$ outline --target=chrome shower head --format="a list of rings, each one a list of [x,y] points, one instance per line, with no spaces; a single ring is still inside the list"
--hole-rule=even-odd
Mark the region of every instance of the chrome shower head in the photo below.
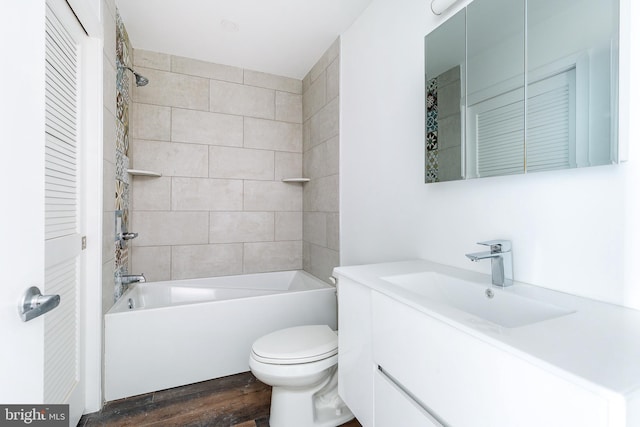
[[[149,79],[137,73],[132,71],[135,77],[136,85],[138,87],[147,85],[149,83]]]
[[[118,67],[121,68],[126,69],[130,71],[134,74],[135,78],[136,86],[139,86],[138,87],[147,85],[149,83],[149,79],[145,77],[134,71],[131,67],[121,64],[118,61]]]

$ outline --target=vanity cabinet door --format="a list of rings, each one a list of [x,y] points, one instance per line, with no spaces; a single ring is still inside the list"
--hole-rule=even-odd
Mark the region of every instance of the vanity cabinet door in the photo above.
[[[586,384],[578,384],[519,357],[383,295],[374,292],[372,297],[374,361],[397,382],[444,424],[457,427],[611,427],[619,425],[613,422],[615,405],[609,406],[609,396]]]
[[[500,386],[497,374],[501,362],[499,353],[483,343],[439,321],[374,291],[372,298],[373,316],[373,347],[374,361],[406,390],[413,395],[420,404],[430,409],[433,415],[447,425],[458,427],[496,427],[496,411],[502,397],[499,393]]]
[[[443,427],[443,425],[436,420],[409,396],[386,376],[382,372],[378,371],[375,375],[375,427],[394,427],[398,426],[407,427]]]
[[[373,427],[374,383],[374,374],[377,368],[372,360],[371,339],[371,289],[346,278],[338,277],[338,318],[339,326],[338,379],[339,394],[350,409],[364,427]]]

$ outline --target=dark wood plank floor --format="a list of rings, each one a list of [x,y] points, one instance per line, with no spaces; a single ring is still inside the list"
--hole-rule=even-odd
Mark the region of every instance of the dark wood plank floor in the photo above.
[[[129,426],[142,427],[146,426],[163,427],[268,427],[271,388],[258,380],[249,372],[231,376],[114,401],[107,403],[100,412],[84,415],[79,422],[78,427],[94,427],[99,426],[114,427]],[[356,419],[341,427],[361,427]]]

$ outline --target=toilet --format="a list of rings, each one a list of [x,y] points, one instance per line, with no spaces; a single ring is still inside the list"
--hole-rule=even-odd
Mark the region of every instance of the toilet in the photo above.
[[[249,360],[250,371],[262,382],[272,387],[271,407],[269,423],[270,427],[336,427],[352,419],[353,415],[338,395],[337,363],[338,359],[338,333],[326,325],[308,325],[279,330],[261,337],[254,342]]]

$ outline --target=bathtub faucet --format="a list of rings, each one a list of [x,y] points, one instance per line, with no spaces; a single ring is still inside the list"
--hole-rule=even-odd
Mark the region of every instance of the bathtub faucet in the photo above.
[[[146,279],[143,273],[138,275],[122,275],[121,277],[121,281],[122,285],[127,286],[133,283],[142,283],[146,282]]]

